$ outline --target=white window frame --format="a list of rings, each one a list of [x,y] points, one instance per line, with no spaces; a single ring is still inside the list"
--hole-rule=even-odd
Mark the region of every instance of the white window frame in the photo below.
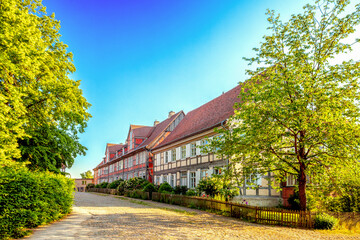
[[[190,145],[190,156],[192,157],[196,156],[196,151],[197,145],[196,147],[196,142],[192,143]]]
[[[165,155],[164,158],[164,163],[168,163],[169,161],[169,153],[167,150],[164,155]]]
[[[175,148],[171,150],[171,159],[172,161],[176,161],[177,160],[176,157],[176,148]]]
[[[189,188],[193,188],[192,189],[196,187],[196,172],[190,172],[190,184]]]
[[[180,147],[180,155],[181,159],[185,159],[186,157],[186,145],[184,145]]]

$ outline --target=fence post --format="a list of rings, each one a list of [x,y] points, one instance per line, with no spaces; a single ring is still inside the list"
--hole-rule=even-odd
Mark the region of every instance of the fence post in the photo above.
[[[258,208],[256,205],[255,210],[255,222],[259,221],[258,220]]]
[[[230,202],[230,215],[232,218],[232,204]]]
[[[281,209],[281,225],[283,226],[284,225],[283,222],[283,215],[284,211],[285,210]]]

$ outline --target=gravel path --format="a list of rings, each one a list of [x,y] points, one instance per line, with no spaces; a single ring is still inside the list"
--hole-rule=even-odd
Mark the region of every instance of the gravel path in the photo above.
[[[281,227],[266,226],[262,225],[249,223],[227,217],[219,216],[202,211],[194,210],[182,207],[148,201],[144,201],[120,198],[116,196],[91,193],[76,193],[75,200],[74,213],[67,218],[48,227],[40,228],[34,232],[30,239],[284,239],[288,240],[293,239],[360,239],[360,235],[335,235],[318,231]]]

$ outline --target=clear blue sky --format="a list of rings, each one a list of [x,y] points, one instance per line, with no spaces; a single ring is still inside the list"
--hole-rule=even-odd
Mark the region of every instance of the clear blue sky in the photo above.
[[[61,22],[62,41],[69,46],[68,50],[74,54],[74,62],[77,69],[72,78],[82,80],[82,88],[85,96],[92,105],[90,112],[92,116],[85,133],[80,136],[81,143],[88,148],[87,154],[77,158],[72,168],[68,170],[72,177],[80,177],[80,173],[94,168],[103,159],[106,143],[117,143],[124,142],[130,124],[152,125],[155,119],[161,121],[167,118],[168,112],[172,110],[176,112],[182,110],[186,113],[216,97],[224,91],[229,90],[246,79],[245,70],[248,66],[242,58],[253,56],[252,48],[257,47],[266,33],[267,24],[265,13],[267,8],[274,9],[286,20],[292,14],[300,12],[307,1],[261,0],[253,1],[229,0],[223,1],[217,0],[103,0],[42,0],[49,14],[54,12],[57,20]]]

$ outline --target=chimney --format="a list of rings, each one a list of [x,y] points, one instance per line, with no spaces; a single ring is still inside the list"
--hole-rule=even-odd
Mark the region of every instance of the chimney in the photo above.
[[[155,120],[154,122],[154,126],[155,126],[160,123],[159,121]]]
[[[169,118],[175,114],[175,112],[174,111],[170,111],[168,117]]]

